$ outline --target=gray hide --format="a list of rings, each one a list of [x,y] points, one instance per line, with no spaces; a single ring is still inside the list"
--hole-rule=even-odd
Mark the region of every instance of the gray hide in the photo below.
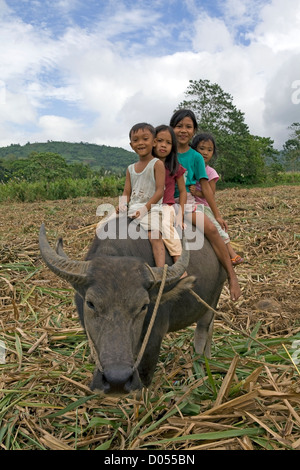
[[[80,319],[94,348],[96,359],[96,367],[91,389],[110,394],[124,394],[150,385],[157,363],[162,339],[166,333],[183,329],[196,322],[195,337],[195,349],[198,354],[205,353],[209,358],[213,324],[213,313],[195,299],[190,292],[190,288],[212,307],[216,307],[226,276],[209,242],[205,239],[203,248],[193,251],[184,250],[180,259],[174,264],[166,251],[166,263],[169,265],[165,290],[149,340],[139,366],[135,369],[134,364],[149,323],[162,277],[162,268],[149,269],[154,263],[151,247],[146,235],[136,240],[128,238],[120,239],[100,239],[96,236],[84,261],[71,260],[65,254],[62,247],[62,239],[58,242],[56,251],[52,249],[47,241],[45,228],[42,224],[40,232],[40,251],[47,266],[56,274],[70,283],[76,291],[75,300]],[[179,280],[181,276],[186,269],[189,277]],[[102,238],[106,230],[102,227]]]

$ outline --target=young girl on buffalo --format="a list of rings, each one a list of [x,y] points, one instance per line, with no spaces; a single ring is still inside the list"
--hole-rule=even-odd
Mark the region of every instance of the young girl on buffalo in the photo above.
[[[178,149],[178,161],[187,171],[185,179],[186,188],[188,195],[188,202],[194,203],[193,212],[187,214],[194,225],[198,225],[197,212],[198,207],[193,196],[190,191],[190,186],[195,185],[198,180],[201,183],[202,191],[216,219],[224,230],[227,230],[227,224],[222,218],[215,201],[214,196],[208,181],[203,157],[195,150],[190,147],[190,143],[198,127],[195,115],[191,110],[182,109],[175,112],[171,118],[170,125],[173,129],[176,137]],[[216,227],[207,216],[203,213],[204,223],[204,233],[210,242],[219,260],[227,272],[231,298],[234,302],[240,297],[241,293],[240,287],[226,247]]]
[[[208,180],[214,195],[216,190],[216,184],[219,178],[219,176],[215,169],[208,165],[211,159],[216,156],[216,145],[214,137],[209,133],[199,133],[192,139],[191,148],[199,152],[202,156],[204,160]],[[202,204],[204,212],[212,221],[216,226],[226,246],[233,265],[241,264],[244,260],[234,250],[230,242],[230,238],[227,232],[221,228],[220,224],[216,220],[212,211],[202,191],[201,184],[197,180],[196,185],[190,185],[190,193],[194,196],[196,204]]]
[[[155,128],[155,136],[153,150],[153,155],[164,163],[166,173],[165,180],[165,186],[163,199],[162,218],[162,228],[163,240],[170,254],[175,262],[180,256],[182,251],[182,247],[180,239],[175,227],[179,226],[183,228],[184,207],[186,203],[187,197],[184,178],[185,169],[179,163],[177,157],[177,147],[176,138],[173,130],[170,126],[162,125]],[[175,198],[174,196],[176,183],[177,184],[179,196],[179,210],[177,216],[174,209],[175,203]]]

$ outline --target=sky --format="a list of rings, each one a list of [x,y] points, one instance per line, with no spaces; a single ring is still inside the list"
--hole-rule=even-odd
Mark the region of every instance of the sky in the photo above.
[[[245,121],[252,134],[272,138],[275,148],[281,149],[291,132],[288,128],[293,122],[300,122],[300,0],[27,0],[0,0],[0,146],[38,142],[55,141],[84,142],[121,147],[130,150],[128,135],[130,129],[136,122],[149,122],[155,126],[169,122],[173,112],[184,98],[190,80],[205,79],[217,84],[232,96],[234,105],[245,114]]]

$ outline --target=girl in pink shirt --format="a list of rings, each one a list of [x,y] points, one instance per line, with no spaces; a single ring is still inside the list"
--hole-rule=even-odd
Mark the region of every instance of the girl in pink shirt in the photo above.
[[[201,133],[195,136],[190,146],[197,151],[203,156],[209,183],[214,194],[216,190],[216,184],[219,178],[218,174],[213,168],[208,165],[212,157],[216,155],[216,147],[214,137],[208,133]],[[202,204],[204,209],[204,213],[209,217],[216,226],[223,240],[226,245],[233,265],[239,264],[243,262],[243,258],[235,252],[230,242],[229,234],[224,230],[223,230],[216,220],[210,207],[201,190],[201,185],[198,181],[196,185],[190,186],[190,193],[194,196],[196,204]]]

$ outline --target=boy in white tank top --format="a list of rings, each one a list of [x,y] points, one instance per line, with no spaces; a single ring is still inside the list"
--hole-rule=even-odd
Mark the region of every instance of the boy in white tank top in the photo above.
[[[139,157],[139,161],[131,165],[127,168],[125,184],[123,195],[124,201],[128,206],[128,216],[134,219],[147,231],[152,248],[156,266],[163,267],[165,263],[165,249],[160,230],[160,216],[162,208],[162,201],[164,192],[165,176],[165,168],[163,163],[152,155],[153,146],[155,135],[155,131],[154,127],[146,123],[139,123],[132,127],[129,134],[131,147],[136,152]],[[117,207],[117,212],[122,212],[127,210],[126,205]]]

